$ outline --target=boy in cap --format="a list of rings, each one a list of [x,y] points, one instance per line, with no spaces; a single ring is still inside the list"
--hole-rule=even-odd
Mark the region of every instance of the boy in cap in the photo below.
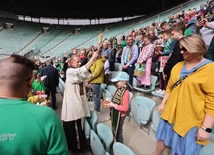
[[[113,98],[111,102],[110,100],[109,103],[105,104],[106,108],[111,108],[111,118],[113,135],[114,135],[116,141],[119,142],[123,143],[123,141],[122,130],[126,114],[126,113],[128,110],[129,99],[130,95],[128,89],[127,90],[127,86],[129,79],[129,75],[125,72],[119,72],[117,76],[110,81],[115,82],[116,82],[117,90],[115,93]]]

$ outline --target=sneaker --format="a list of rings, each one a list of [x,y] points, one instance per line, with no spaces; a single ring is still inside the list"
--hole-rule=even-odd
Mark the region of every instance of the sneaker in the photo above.
[[[150,89],[150,86],[145,85],[143,89],[148,90]]]
[[[157,90],[159,91],[155,91],[155,93],[160,94],[162,91],[162,89]]]
[[[139,88],[143,87],[143,85],[139,84],[136,86]]]
[[[164,95],[165,94],[165,90],[163,90],[158,94]]]

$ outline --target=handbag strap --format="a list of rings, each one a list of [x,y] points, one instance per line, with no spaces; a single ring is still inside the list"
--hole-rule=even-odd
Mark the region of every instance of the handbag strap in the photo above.
[[[185,78],[186,80],[186,78],[194,73],[202,67],[210,63],[211,62],[208,62],[204,64],[199,67],[191,72],[187,74],[182,77],[173,85],[172,89],[173,89],[179,85],[179,83],[180,85]]]

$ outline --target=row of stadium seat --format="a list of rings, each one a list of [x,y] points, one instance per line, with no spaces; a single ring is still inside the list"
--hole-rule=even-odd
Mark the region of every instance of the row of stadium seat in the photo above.
[[[27,22],[18,21],[13,22],[12,20],[13,19],[6,19],[0,18],[0,25],[1,25],[7,22],[12,22],[14,23],[14,28],[11,30],[2,30],[0,33],[0,38],[2,41],[0,44],[3,54],[10,54],[22,51],[18,54],[24,54],[31,50],[35,50],[40,51],[40,55],[50,55],[58,57],[63,55],[69,52],[73,48],[87,48],[91,45],[97,45],[99,31],[103,30],[103,38],[109,38],[113,36],[120,37],[121,33],[126,35],[130,33],[131,29],[138,29],[147,25],[152,25],[150,24],[159,20],[160,22],[166,20],[168,16],[174,14],[183,10],[187,10],[190,8],[196,8],[198,9],[201,3],[206,2],[205,0],[200,1],[192,2],[187,5],[181,6],[171,10],[163,13],[158,16],[154,16],[148,19],[144,19],[140,18],[111,24],[95,25],[89,26],[85,26],[81,27],[81,30],[79,34],[70,35],[70,32],[74,32],[76,26],[60,26],[60,29],[56,29],[56,25],[51,25]],[[42,34],[38,33],[38,30],[47,25],[50,28],[50,32],[46,34]],[[105,30],[106,27],[109,27],[109,29]]]

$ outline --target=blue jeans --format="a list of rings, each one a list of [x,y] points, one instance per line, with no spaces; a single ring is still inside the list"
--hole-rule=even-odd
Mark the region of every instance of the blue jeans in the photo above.
[[[101,92],[100,91],[101,87],[100,89],[101,85],[102,84],[91,84],[92,86],[92,90],[95,95],[94,100],[94,110],[97,110],[95,111],[100,112],[101,97]]]

